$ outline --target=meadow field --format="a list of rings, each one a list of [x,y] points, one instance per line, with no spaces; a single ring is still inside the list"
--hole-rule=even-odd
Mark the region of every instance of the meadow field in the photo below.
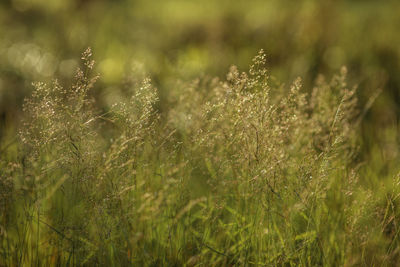
[[[400,1],[302,0],[234,1],[132,0],[2,0],[0,5],[0,266],[400,266],[400,141],[399,137],[400,95]]]

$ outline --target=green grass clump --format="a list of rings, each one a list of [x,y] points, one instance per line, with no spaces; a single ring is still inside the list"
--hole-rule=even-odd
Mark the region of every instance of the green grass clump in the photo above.
[[[288,87],[275,81],[267,72],[265,54],[261,51],[255,58],[248,72],[241,72],[235,67],[231,68],[225,80],[202,78],[189,83],[176,83],[176,96],[169,99],[168,109],[161,111],[157,108],[159,102],[157,91],[146,78],[141,82],[134,82],[125,101],[106,107],[99,105],[90,92],[98,76],[91,76],[94,63],[91,59],[91,50],[83,54],[83,70],[78,70],[73,83],[67,90],[56,81],[51,84],[36,83],[34,93],[24,104],[25,116],[17,144],[7,147],[0,156],[0,266],[73,266],[77,265],[98,266],[281,266],[396,265],[399,259],[399,176],[380,177],[358,162],[358,134],[360,118],[354,89],[346,84],[346,68],[329,81],[320,76],[309,96],[303,91],[300,78]]]

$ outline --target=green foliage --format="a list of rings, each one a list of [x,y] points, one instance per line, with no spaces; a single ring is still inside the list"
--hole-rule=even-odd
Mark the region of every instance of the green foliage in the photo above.
[[[288,87],[273,80],[266,68],[266,55],[261,51],[254,59],[247,73],[232,66],[225,80],[201,78],[190,83],[180,82],[176,84],[178,95],[170,100],[171,106],[162,114],[158,109],[158,92],[147,78],[130,84],[130,97],[102,111],[90,92],[97,78],[91,74],[94,65],[89,48],[82,56],[83,70],[78,69],[74,82],[67,90],[56,81],[51,84],[37,83],[31,97],[24,104],[25,117],[17,143],[18,152],[11,146],[0,155],[0,262],[7,266],[69,266],[74,265],[97,266],[225,266],[240,265],[280,266],[395,265],[399,259],[399,176],[377,177],[373,170],[357,165],[360,119],[355,91],[346,84],[346,68],[328,82],[321,76],[309,96],[303,91],[301,79],[297,79]]]

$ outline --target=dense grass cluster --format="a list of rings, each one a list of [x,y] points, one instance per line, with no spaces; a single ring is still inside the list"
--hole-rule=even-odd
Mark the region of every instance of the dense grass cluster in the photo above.
[[[288,87],[268,76],[265,55],[262,51],[256,56],[248,72],[241,72],[235,67],[231,68],[225,80],[202,78],[189,83],[179,82],[169,101],[169,108],[162,112],[157,109],[158,99],[157,91],[146,77],[142,82],[132,81],[123,101],[110,106],[98,105],[90,92],[97,78],[91,74],[94,63],[91,59],[91,53],[88,49],[83,55],[83,69],[77,71],[75,81],[67,90],[56,81],[51,84],[36,83],[34,92],[24,105],[25,117],[17,145],[4,149],[0,155],[0,266],[73,266],[77,265],[94,266],[283,266],[396,265],[399,259],[399,209],[400,177],[373,177],[358,160],[358,132],[362,113],[355,97],[355,88],[346,85],[346,68],[329,81],[320,76],[312,90],[303,90],[300,78]]]

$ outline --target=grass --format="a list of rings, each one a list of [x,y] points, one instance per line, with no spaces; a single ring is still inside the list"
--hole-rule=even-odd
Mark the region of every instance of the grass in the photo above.
[[[346,68],[329,80],[319,76],[312,90],[303,89],[300,78],[287,87],[270,77],[266,67],[266,57],[263,51],[258,54],[247,72],[242,72],[232,66],[224,80],[203,78],[188,82],[176,82],[176,96],[169,99],[168,110],[158,110],[158,94],[148,78],[130,83],[124,94],[129,96],[114,105],[104,107],[90,94],[98,77],[92,74],[93,63],[90,48],[82,55],[82,69],[77,70],[73,84],[66,89],[55,80],[52,84],[36,83],[33,94],[24,104],[25,117],[17,142],[4,148],[0,156],[0,265],[9,266],[240,266],[334,266],[340,265],[395,266],[399,260],[399,214],[400,176],[391,174],[380,176],[359,159],[360,120],[365,111],[357,104],[356,88],[346,85]]]

